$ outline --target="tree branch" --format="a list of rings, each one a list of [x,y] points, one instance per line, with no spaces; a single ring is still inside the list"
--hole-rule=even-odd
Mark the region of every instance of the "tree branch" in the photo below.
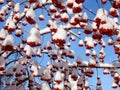
[[[94,15],[95,15],[97,14],[93,12],[87,8],[83,5],[84,10],[85,9]]]
[[[100,63],[98,64],[94,67],[92,68],[120,68],[120,63],[111,64],[107,63]],[[88,62],[87,61],[83,61],[82,64],[79,65],[79,67],[90,67],[91,68],[88,64]]]
[[[10,60],[6,65],[6,66],[13,62],[19,61],[15,59],[16,60]]]

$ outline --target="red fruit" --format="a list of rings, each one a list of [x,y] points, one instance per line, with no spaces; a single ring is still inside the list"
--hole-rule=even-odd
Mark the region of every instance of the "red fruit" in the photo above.
[[[82,11],[81,7],[73,7],[72,11],[74,12],[72,13],[80,13]]]
[[[22,25],[25,26],[27,25],[27,22],[22,22]]]
[[[18,33],[19,34],[15,34],[15,36],[20,37],[22,35]]]
[[[99,31],[100,33],[105,35],[112,36],[114,33],[115,32],[111,29],[100,28]]]
[[[80,3],[82,3],[86,0],[75,0],[75,2],[79,4]]]
[[[87,49],[86,54],[85,52],[86,56],[90,56],[90,50]]]
[[[0,4],[3,4],[4,2],[5,1],[0,1]]]
[[[16,77],[19,77],[23,74],[20,73],[16,73]]]
[[[55,13],[57,10],[55,6],[53,5],[51,5],[50,8],[50,12]]]
[[[20,17],[16,16],[15,17],[15,18],[18,22],[20,19]]]
[[[120,37],[118,37],[117,36],[116,41],[120,41]]]
[[[1,70],[0,75],[1,76],[5,75],[4,74]]]
[[[99,55],[101,56],[98,58],[103,59],[106,57],[104,55]]]
[[[75,17],[74,20],[78,25],[80,22],[80,18]]]
[[[56,11],[56,9],[50,9],[50,12],[55,13]]]
[[[0,15],[0,22],[3,22],[4,20],[4,16]]]
[[[87,19],[81,19],[80,22],[83,22],[85,23],[89,20]]]
[[[75,82],[78,78],[78,76],[74,75],[72,75],[71,77]]]
[[[7,2],[11,2],[11,0],[6,0]]]
[[[33,3],[34,3],[38,0],[28,0],[28,2]]]
[[[89,64],[91,63],[87,64],[90,66],[88,67],[95,67],[97,65],[95,64]]]
[[[39,43],[34,42],[30,41],[32,42],[27,42],[27,44],[33,47],[42,45]]]
[[[51,27],[50,28],[51,32],[56,32],[57,30],[57,28]]]
[[[0,71],[4,71],[5,68],[1,66],[0,67]]]
[[[4,44],[1,48],[2,50],[7,51],[12,51],[13,50],[13,46],[9,45],[4,46]]]
[[[92,37],[94,38],[92,39],[96,39],[101,40],[102,36],[102,35],[98,33],[94,33]]]
[[[92,49],[93,47],[94,46],[86,45],[87,50],[88,49]]]
[[[52,50],[52,47],[51,46],[47,46],[48,51],[49,50]]]
[[[84,33],[87,34],[91,34],[93,32],[90,30],[86,30],[88,29],[84,30]]]
[[[79,24],[81,28],[85,28],[86,24],[87,23],[80,22],[80,24]]]
[[[109,14],[113,16],[114,17],[119,17],[119,15],[116,9],[111,9],[113,10],[110,10]]]
[[[101,23],[101,19],[97,17],[95,20],[95,22],[99,25]]]
[[[75,25],[76,25],[78,24],[74,21],[70,21],[70,24],[74,26]]]
[[[28,55],[27,56],[26,54],[26,58],[29,59],[32,57]]]
[[[52,3],[57,4],[58,4],[58,0],[52,0]]]
[[[60,19],[61,21],[66,23],[68,20],[69,19],[65,17]]]
[[[43,21],[44,19],[44,17],[40,16],[39,15],[39,20]]]
[[[73,6],[73,2],[67,2],[67,7],[72,8]]]
[[[51,90],[61,90],[58,88],[54,88]]]
[[[115,82],[113,82],[112,87],[113,88],[115,89],[118,88],[118,84]]]
[[[63,80],[54,80],[56,83],[60,84],[62,81]]]
[[[113,1],[112,6],[117,9],[120,8],[120,1],[116,2],[118,1]]]
[[[42,77],[41,80],[47,81],[47,82],[51,80],[51,79],[46,77]]]
[[[55,13],[54,17],[57,18],[61,17],[60,16],[59,14]]]
[[[107,0],[102,0],[102,4],[106,4],[107,2]]]
[[[28,23],[33,24],[37,23],[36,22],[34,19],[29,16],[27,18],[26,16],[26,21],[27,19]]]

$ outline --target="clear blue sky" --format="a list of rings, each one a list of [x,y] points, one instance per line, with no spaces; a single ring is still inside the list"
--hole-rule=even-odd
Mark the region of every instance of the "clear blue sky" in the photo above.
[[[110,75],[106,75],[105,77],[102,73],[103,71],[103,69],[99,69],[98,71],[99,75],[101,78],[102,82],[102,86],[103,90],[115,90],[111,88],[112,82],[113,80]],[[81,55],[83,60],[88,60],[89,58],[84,55],[85,53],[85,48],[82,48],[78,47],[78,41],[80,40],[76,40],[76,42],[71,42],[72,47],[70,48],[73,48],[75,50],[75,54],[76,56],[80,55]],[[106,54],[105,62],[113,63],[111,62],[114,60],[116,60],[116,55],[114,55],[113,47],[108,46],[105,50]],[[86,0],[84,4],[84,6],[85,6],[90,9],[95,13],[96,13],[98,8],[99,8],[98,3],[97,5],[96,0]],[[97,75],[96,74],[96,69],[95,71],[95,75],[94,73],[93,78],[87,79],[89,80],[89,84],[95,86],[96,84],[96,82],[97,78],[96,80]],[[39,23],[41,29],[46,27],[46,25],[44,25],[48,22],[46,22],[48,19],[47,14],[45,17],[46,20]],[[44,58],[40,59],[42,60],[42,64],[47,63],[48,60],[51,60],[48,58],[47,57],[45,54]],[[44,11],[41,10],[37,10],[36,15],[44,14],[45,16],[46,12],[46,11],[42,10]],[[108,4],[104,6],[101,5],[101,3],[99,3],[100,7],[103,7],[107,9],[108,11],[110,7],[110,3],[108,1]],[[87,12],[89,17],[89,19],[93,19],[94,17],[94,15],[84,9],[83,11]],[[43,41],[44,41],[43,44],[45,44],[46,40],[49,40],[49,36],[44,36]],[[26,32],[30,30],[31,26],[28,26],[23,28]],[[2,28],[4,24],[5,23],[1,23],[0,21],[0,29],[2,29]],[[99,46],[95,49],[99,50],[100,48]],[[109,40],[107,39],[109,38],[105,38],[105,41]],[[82,37],[85,37],[85,35],[82,35]],[[120,90],[120,89],[114,89],[116,90]],[[75,29],[74,32],[77,32]],[[99,2],[102,0],[98,0]],[[78,57],[75,57],[75,58],[76,59]],[[1,9],[1,5],[0,7]],[[70,61],[72,61],[71,59]]]
[[[101,76],[102,84],[102,90],[120,90],[118,87],[118,89],[114,89],[111,87],[113,79],[113,77],[112,79],[110,75],[103,75],[103,69],[99,69],[98,71],[100,78]],[[110,7],[111,6],[109,2],[106,4],[102,6],[101,4],[101,0],[97,0],[99,2],[99,6],[98,5],[96,2],[96,0],[85,0],[86,2],[84,4],[87,8],[91,9],[94,13],[96,13],[99,7],[100,6],[101,7],[102,7],[109,11]],[[105,48],[106,55],[105,62],[113,63],[111,62],[117,59],[117,58],[115,54],[114,53],[113,47],[107,46],[106,49]],[[91,85],[95,85],[96,81],[96,76],[98,75],[94,74],[93,78],[90,78],[89,81]],[[91,17],[94,18],[94,14],[93,16],[92,14],[88,12],[89,14],[88,13],[89,17],[90,19]],[[105,41],[109,40],[107,39],[109,38],[105,38]],[[95,69],[95,74],[97,72]],[[105,44],[107,45],[107,43]]]

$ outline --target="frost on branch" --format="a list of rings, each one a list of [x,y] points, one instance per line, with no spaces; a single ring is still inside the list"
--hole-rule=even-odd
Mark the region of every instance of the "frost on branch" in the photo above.
[[[0,0],[0,4],[3,4],[4,2],[4,0]]]
[[[33,48],[31,46],[27,45],[24,47],[25,56],[28,58],[31,58],[33,54]]]
[[[62,26],[60,26],[57,30],[55,34],[53,34],[52,39],[55,44],[60,47],[63,47],[66,40],[66,35],[67,37],[66,32]]]
[[[17,13],[20,11],[20,3],[16,3],[14,6],[14,12]]]
[[[69,19],[69,15],[68,17],[67,13],[63,13],[62,15],[61,13],[61,21],[66,23]]]
[[[118,9],[112,8],[110,8],[109,14],[113,16],[114,17],[119,17]]]
[[[32,7],[28,8],[28,9],[26,13],[26,18],[27,22],[31,24],[35,24],[37,22],[35,20],[36,16],[35,18],[35,13]]]
[[[42,90],[46,89],[44,90],[51,90],[47,82],[43,82],[41,88]]]
[[[44,15],[42,13],[39,17],[39,20],[44,20]]]
[[[0,76],[2,76],[5,70],[6,62],[6,60],[2,57],[0,57],[0,72],[1,70]]]
[[[5,51],[12,51],[14,48],[14,39],[12,35],[7,35],[4,41],[3,41],[1,49]]]
[[[108,15],[108,12],[102,8],[98,9],[98,10],[96,14],[96,17],[94,18],[96,23],[100,23],[103,15]]]
[[[75,2],[73,3],[72,12],[75,13],[80,13],[82,10],[82,3],[79,3],[79,4]]]
[[[27,44],[33,47],[38,46],[42,45],[41,44],[40,34],[38,29],[35,27],[34,27],[30,30],[29,35],[27,38]]]
[[[16,28],[16,24],[15,26],[16,21],[12,19],[12,16],[10,16],[7,20],[5,25],[4,28],[6,30],[9,32],[14,32]],[[11,14],[13,14],[12,12]]]
[[[8,33],[3,29],[0,31],[0,40],[4,40]]]
[[[22,28],[20,27],[19,26],[15,33],[16,36],[18,37],[22,36],[23,32]]]

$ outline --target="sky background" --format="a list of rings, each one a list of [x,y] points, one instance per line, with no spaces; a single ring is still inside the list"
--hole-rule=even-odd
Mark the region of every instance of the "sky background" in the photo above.
[[[99,69],[98,68],[98,73],[101,79],[102,83],[102,90],[120,90],[118,87],[118,89],[114,89],[111,87],[113,80],[110,75],[103,75],[103,69]],[[98,4],[97,5],[96,0],[85,0],[84,6],[89,9],[93,11],[95,13],[96,13],[98,9],[103,7],[104,8],[109,11],[110,7],[111,6],[109,2],[105,5],[103,6],[102,7],[101,0],[98,0],[99,4],[99,7]],[[85,47],[82,47],[82,48],[78,46],[79,39],[75,39],[77,40],[74,42],[70,41],[71,43],[71,47],[69,47],[75,51],[75,55],[78,56],[78,55],[82,56],[82,59],[88,61],[89,59],[89,57],[86,57],[85,54],[85,49],[86,51]],[[104,39],[106,42],[106,46],[105,51],[106,53],[105,62],[112,63],[112,61],[116,60],[117,58],[118,57],[114,54],[114,50],[113,47],[109,46],[107,46],[107,42],[109,38],[107,37],[104,38]],[[94,90],[96,86],[95,87],[97,80],[97,71],[95,68],[94,70],[95,72],[93,73],[95,73],[92,78],[88,78],[89,83],[93,89]],[[94,19],[95,15],[94,15],[85,9],[83,9],[83,12],[87,12],[89,19]],[[45,24],[41,23],[40,25],[41,29],[46,27],[46,24],[45,27],[43,25]],[[99,51],[101,47],[99,46],[96,47],[97,52],[99,52]],[[68,58],[66,58],[72,62],[78,58],[76,56],[74,60],[72,60]],[[48,35],[47,38],[45,35],[44,39],[44,43],[46,39],[47,40],[49,39]],[[81,34],[81,38],[85,38],[85,35],[83,34]],[[75,29],[75,30],[72,31],[76,33],[79,31]],[[50,60],[46,58],[48,57],[46,57],[42,60],[46,61],[47,60],[45,59]],[[46,13],[46,11],[43,11],[44,16]],[[83,33],[82,29],[81,32],[82,33]],[[46,18],[47,20],[47,15]],[[44,63],[43,61],[42,63]],[[39,12],[38,13],[39,15]]]
[[[103,75],[103,69],[99,69],[98,72],[99,75],[101,79],[102,83],[102,89],[105,90],[120,90],[120,88],[116,89],[114,89],[111,87],[113,80],[113,78],[111,78],[111,75]],[[104,8],[105,8],[108,12],[111,6],[109,2],[107,4],[103,5],[101,4],[101,0],[97,0],[99,3],[99,7],[98,4],[97,5],[96,0],[85,0],[84,6],[85,6],[90,9],[95,13],[96,13],[98,9],[103,7]],[[114,53],[114,51],[113,47],[107,45],[107,43],[108,37],[104,38],[104,39],[106,42],[106,46],[105,51],[106,53],[105,62],[113,63],[111,62],[117,59],[117,57]],[[95,85],[96,81],[96,79],[97,75],[95,74],[94,73],[93,78],[89,78],[89,84],[91,85]],[[94,14],[93,16],[92,14],[88,12],[89,14],[88,13],[89,18],[94,18]],[[97,71],[94,72],[97,73]],[[100,48],[99,46],[98,49]]]
[[[111,87],[113,79],[110,75],[103,75],[103,69],[98,69],[98,73],[101,78],[102,82],[102,89],[105,90],[120,90],[119,88],[117,89],[112,89]],[[102,0],[98,0],[99,2],[99,7],[98,4],[97,5],[96,0],[86,0],[84,4],[84,6],[85,6],[90,9],[95,13],[97,12],[98,8],[104,7],[105,8],[108,10],[110,9],[110,4],[109,1],[106,5],[102,6],[101,1]],[[78,55],[82,56],[82,59],[88,61],[89,57],[86,57],[85,54],[85,47],[80,48],[78,45],[79,40],[77,38],[75,42],[71,42],[71,50],[72,48],[75,52],[75,55],[78,56]],[[108,45],[105,49],[106,55],[105,62],[113,63],[111,62],[115,60],[117,59],[115,53],[114,55],[114,51],[113,47],[109,46]],[[46,11],[44,10],[36,10],[36,16],[40,16],[38,15],[43,14],[45,15],[45,21],[42,21],[40,23],[37,17],[37,22],[39,23],[40,29],[46,28],[46,24],[49,18],[46,14]],[[97,78],[97,74],[96,73],[97,73],[96,69],[94,69],[95,73],[94,76],[93,74],[93,78],[90,78],[88,79],[89,83],[93,88],[93,90],[94,90],[94,88],[96,84],[97,79],[95,78]],[[49,61],[51,60],[46,56],[48,55],[44,55],[44,57],[42,58],[35,58],[43,65],[44,65]],[[47,42],[50,38],[50,35],[45,35],[43,36],[42,37],[42,42],[43,44],[42,43],[43,47],[46,43],[46,40]],[[26,37],[28,33],[32,26],[28,25],[27,27],[23,27],[23,30],[25,30],[26,34],[23,36]],[[89,19],[93,19],[95,16],[89,12],[87,10],[83,9],[83,12],[87,12]],[[4,24],[6,23],[4,22],[1,23],[0,21],[0,29],[2,29]],[[19,42],[19,38],[15,38],[15,43],[18,43]],[[72,60],[68,58],[66,59],[68,59],[72,62],[78,58],[76,56],[74,60]],[[100,51],[98,50],[100,50],[100,46],[99,46],[95,48],[97,49],[96,50]],[[83,34],[82,33],[81,38],[83,38],[86,36]],[[107,42],[108,38],[106,36],[105,41]],[[73,30],[75,33],[79,31],[77,30]],[[21,0],[17,0],[15,1],[21,2]],[[21,7],[21,11],[22,13],[22,9]],[[0,8],[2,7],[1,5]],[[107,43],[105,44],[107,45]]]

